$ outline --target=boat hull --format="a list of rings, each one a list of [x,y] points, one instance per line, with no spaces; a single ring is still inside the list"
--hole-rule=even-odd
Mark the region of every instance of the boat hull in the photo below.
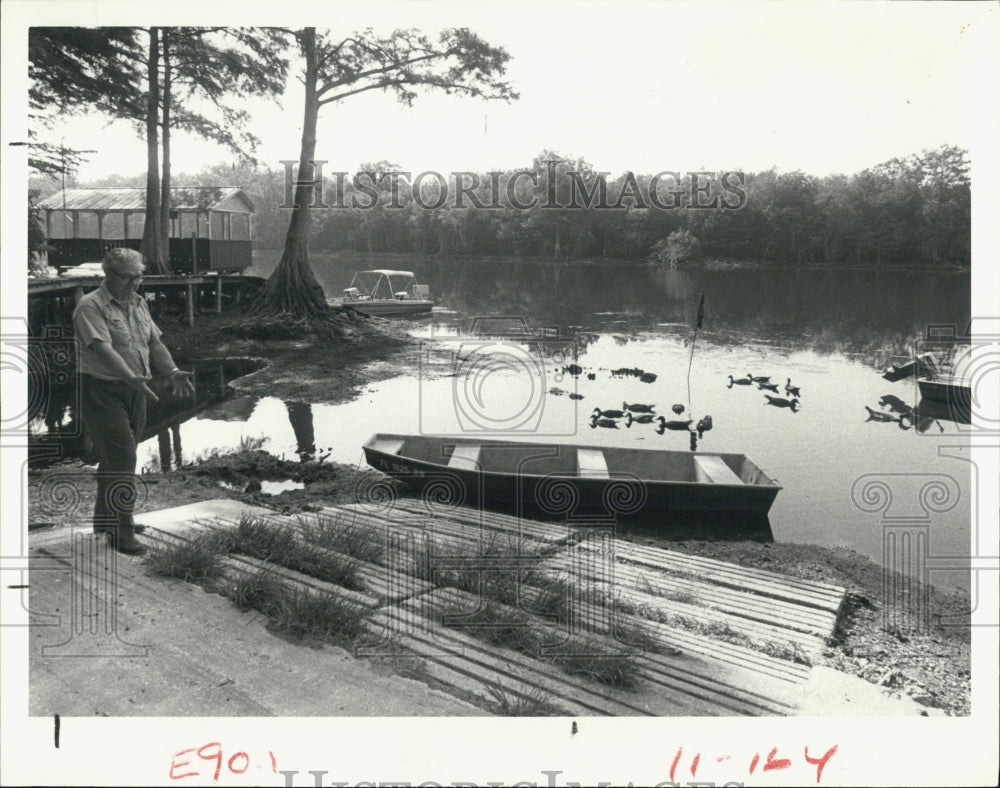
[[[430,300],[408,300],[387,299],[383,300],[359,301],[344,300],[339,303],[368,316],[381,317],[413,315],[430,312],[434,306],[434,302]]]
[[[952,407],[957,415],[968,415],[971,409],[971,387],[957,381],[942,379],[935,380],[925,379],[918,379],[918,385],[921,397],[926,400],[945,406]]]
[[[644,450],[624,450],[636,454],[640,465],[655,463],[660,457],[638,455],[663,455],[665,464],[695,461],[698,456],[717,463],[720,456],[744,470],[742,476],[756,477],[756,484],[733,477],[734,483],[642,478],[642,474],[610,469],[606,477],[592,478],[563,468],[544,473],[545,458],[531,458],[521,461],[525,470],[518,472],[495,472],[475,466],[461,467],[392,451],[391,439],[406,441],[405,436],[375,436],[363,445],[367,464],[400,480],[421,494],[431,514],[436,506],[468,506],[514,514],[534,519],[554,519],[571,523],[601,525],[636,523],[684,536],[741,536],[771,538],[767,514],[781,487],[741,455],[722,455]],[[589,446],[530,444],[497,441],[481,442],[470,439],[449,439],[440,443],[444,455],[454,446],[483,446],[493,450],[501,447],[542,453],[567,453],[581,450],[615,453],[614,448]]]

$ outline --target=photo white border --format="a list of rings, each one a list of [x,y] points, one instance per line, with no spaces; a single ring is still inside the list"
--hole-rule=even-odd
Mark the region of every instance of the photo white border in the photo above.
[[[9,625],[22,614],[5,585],[20,582],[4,571],[2,650],[2,771],[0,784],[125,785],[166,784],[171,757],[177,751],[213,740],[253,753],[275,751],[282,769],[299,771],[294,785],[313,785],[308,770],[327,770],[323,784],[430,780],[441,784],[533,781],[539,785],[567,782],[649,785],[665,781],[676,750],[705,753],[706,764],[698,779],[737,780],[749,785],[814,784],[800,762],[804,745],[815,755],[834,744],[840,748],[823,775],[822,785],[992,785],[998,769],[998,606],[996,576],[981,585],[991,594],[976,609],[973,633],[973,712],[969,718],[824,718],[746,719],[736,718],[578,719],[578,733],[570,733],[570,719],[308,718],[304,719],[148,718],[63,718],[60,748],[53,746],[53,719],[28,717],[27,628]],[[295,21],[329,21],[336,12],[336,4],[228,2],[28,2],[5,0],[2,10],[2,225],[3,318],[22,316],[27,302],[24,276],[27,149],[11,144],[26,140],[27,27],[31,24],[92,25],[203,24],[291,24]],[[968,91],[975,136],[973,148],[973,316],[1000,316],[997,177],[1000,171],[996,140],[1000,139],[1000,41],[997,4],[965,4],[976,21],[965,33],[975,39],[977,56],[969,81],[958,89]],[[1,540],[4,569],[15,566],[27,541],[20,483],[26,451],[5,441],[0,456],[3,483]],[[995,446],[979,468],[978,513],[988,518],[986,544],[997,545],[997,465]],[[744,761],[773,747],[797,761],[795,768],[748,777]],[[465,3],[428,3],[427,18],[451,24],[449,13]],[[3,411],[10,413],[25,403],[25,392],[3,390]],[[710,755],[733,754],[731,776],[707,762]],[[220,780],[218,784],[262,784],[250,776]],[[372,15],[392,14],[392,3],[372,3]],[[886,46],[905,46],[905,29]],[[558,3],[564,14],[587,4]],[[480,4],[484,14],[496,4]]]

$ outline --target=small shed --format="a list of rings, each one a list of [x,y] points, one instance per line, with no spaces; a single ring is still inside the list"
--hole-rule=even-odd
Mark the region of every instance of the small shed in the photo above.
[[[241,188],[223,186],[172,187],[170,204],[169,253],[171,268],[176,272],[199,273],[216,270],[243,270],[251,265],[253,203]],[[145,212],[145,188],[128,187],[67,188],[47,197],[37,204],[43,215],[49,251],[49,264],[60,269],[102,259],[107,249],[117,246],[139,249],[143,233]]]

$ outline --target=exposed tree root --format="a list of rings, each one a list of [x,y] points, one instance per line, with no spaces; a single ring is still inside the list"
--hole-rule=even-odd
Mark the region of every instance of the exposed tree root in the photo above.
[[[253,313],[248,319],[225,326],[224,331],[229,335],[244,339],[300,339],[314,337],[333,339],[341,339],[347,334],[356,332],[358,326],[368,319],[348,307],[332,307],[328,306],[324,314],[304,314],[287,311],[272,311],[264,309]]]

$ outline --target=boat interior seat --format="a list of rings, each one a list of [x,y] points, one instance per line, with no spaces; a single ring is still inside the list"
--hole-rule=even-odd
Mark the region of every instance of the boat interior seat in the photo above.
[[[455,448],[448,462],[449,467],[472,470],[478,470],[481,446],[474,444],[458,444]]]
[[[398,454],[404,444],[404,440],[399,438],[378,438],[371,443],[371,448],[377,451],[392,455]]]
[[[696,480],[703,483],[726,484],[743,484],[742,480],[732,470],[721,457],[713,455],[695,455],[694,460],[695,464]]]
[[[590,449],[578,448],[577,454],[579,473],[580,477],[601,478],[609,478],[609,474],[605,456],[603,451],[599,449]]]

